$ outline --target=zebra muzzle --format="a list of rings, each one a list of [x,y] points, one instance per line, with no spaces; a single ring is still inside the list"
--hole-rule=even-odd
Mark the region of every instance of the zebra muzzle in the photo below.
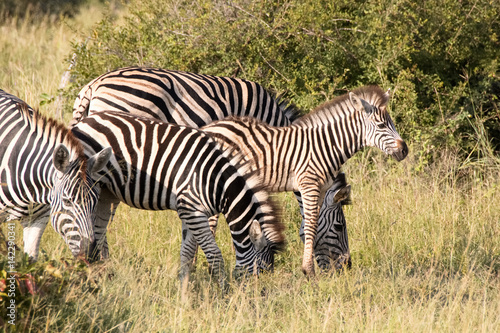
[[[84,259],[90,263],[97,261],[100,257],[100,252],[97,246],[97,242],[96,240],[90,241],[87,239],[83,239],[80,243],[80,250],[77,256],[80,259]]]
[[[409,152],[407,144],[402,140],[398,140],[396,143],[396,148],[394,153],[393,154],[394,158],[398,161],[403,161],[401,160],[405,159]]]

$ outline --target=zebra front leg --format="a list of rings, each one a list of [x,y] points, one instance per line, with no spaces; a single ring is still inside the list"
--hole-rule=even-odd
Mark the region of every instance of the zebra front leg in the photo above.
[[[100,252],[100,256],[101,260],[109,259],[109,250],[106,233],[108,224],[113,220],[118,206],[120,202],[110,191],[105,188],[102,188],[96,208],[96,216],[94,228],[95,238],[97,244],[96,249],[96,255]]]
[[[45,229],[49,221],[50,215],[50,205],[48,205],[38,213],[36,217],[29,217],[21,221],[21,225],[23,226],[23,233],[24,253],[28,254],[30,261],[37,261],[38,259],[39,248],[42,236]]]
[[[304,249],[302,267],[302,271],[306,276],[311,277],[315,275],[314,266],[314,242],[316,237],[318,220],[319,209],[318,202],[320,202],[321,195],[318,188],[310,188],[310,187],[301,191],[304,208]]]
[[[198,249],[198,244],[193,234],[189,229],[186,223],[182,220],[182,238],[180,256],[180,266],[179,275],[178,275],[182,285],[188,282],[190,273],[194,270],[194,265],[196,262],[196,257]]]

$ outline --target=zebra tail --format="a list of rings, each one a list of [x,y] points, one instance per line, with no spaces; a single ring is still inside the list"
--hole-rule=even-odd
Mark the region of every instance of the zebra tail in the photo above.
[[[92,84],[96,81],[92,79],[92,81],[83,87],[79,93],[74,103],[73,108],[73,119],[70,121],[69,126],[70,128],[74,126],[84,118],[88,116],[89,112],[90,103],[92,96]]]

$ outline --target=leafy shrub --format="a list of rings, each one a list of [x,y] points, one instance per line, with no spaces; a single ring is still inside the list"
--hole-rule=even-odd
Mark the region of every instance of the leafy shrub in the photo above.
[[[385,88],[392,88],[393,96],[391,108],[400,133],[419,150],[420,162],[424,164],[441,148],[449,146],[461,149],[465,156],[478,150],[477,140],[486,140],[497,152],[500,148],[498,98],[500,90],[498,62],[500,54],[500,2],[491,0],[465,1],[448,0],[355,2],[346,0],[334,1],[313,0],[305,1],[250,1],[246,0],[226,1],[204,0],[200,1],[166,2],[158,0],[131,0],[124,20],[107,17],[96,26],[90,37],[72,46],[78,61],[73,72],[75,81],[68,93],[73,99],[82,86],[95,77],[115,68],[132,65],[147,65],[217,75],[236,76],[259,82],[270,89],[285,94],[290,100],[306,110],[360,85],[378,84]],[[484,127],[486,136],[478,138],[477,123]]]
[[[75,302],[75,300],[69,301],[68,296],[74,288],[90,293],[96,293],[98,289],[98,284],[94,278],[90,277],[90,269],[85,262],[72,259],[49,260],[47,254],[43,251],[40,260],[34,263],[30,262],[27,255],[23,255],[20,249],[15,246],[16,257],[14,261],[9,261],[7,239],[0,229],[0,327],[4,327],[9,331],[28,331],[33,327],[44,327],[46,318],[53,308],[57,308],[61,304]],[[53,321],[52,326],[58,327],[58,323]],[[81,323],[84,327],[87,323],[84,319]]]
[[[0,256],[0,300],[1,312],[0,323],[11,328],[15,327],[19,331],[28,331],[28,327],[45,327],[46,316],[49,316],[51,309],[60,306],[60,304],[77,303],[76,300],[68,301],[68,296],[72,289],[83,290],[83,292],[94,293],[98,291],[98,282],[89,277],[89,269],[84,262],[61,259],[59,261],[47,259],[45,254],[45,260],[34,263],[29,263],[26,257],[16,263],[16,273],[8,273],[7,260]],[[7,316],[12,298],[15,302],[15,320]],[[11,279],[15,279],[14,298],[9,294]],[[81,324],[84,326],[88,324],[84,317]],[[14,321],[15,326],[9,324],[10,319]],[[51,323],[57,327],[58,323]]]

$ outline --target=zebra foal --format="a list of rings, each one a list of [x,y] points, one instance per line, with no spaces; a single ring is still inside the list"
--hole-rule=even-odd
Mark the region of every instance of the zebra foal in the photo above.
[[[323,202],[326,192],[332,185],[339,172],[341,166],[354,154],[365,146],[375,146],[400,161],[406,157],[409,149],[397,132],[386,108],[389,96],[376,86],[368,86],[359,88],[322,105],[287,127],[272,127],[253,118],[245,118],[231,117],[202,127],[203,131],[210,134],[222,144],[240,150],[242,154],[255,163],[254,168],[262,178],[267,190],[275,192],[288,191],[300,191],[303,203],[305,221],[304,228],[304,251],[302,269],[306,275],[314,275],[313,253],[318,227],[319,204]]]
[[[223,257],[208,224],[208,217],[218,213],[224,214],[229,226],[236,254],[236,270],[251,273],[273,269],[274,255],[284,244],[283,225],[275,218],[272,203],[268,201],[267,193],[259,187],[259,178],[255,176],[245,179],[241,174],[247,174],[246,166],[236,164],[238,157],[230,162],[210,137],[199,130],[161,122],[153,119],[129,115],[122,112],[99,112],[86,117],[72,128],[72,132],[82,143],[86,151],[92,154],[106,146],[112,147],[113,153],[106,169],[100,172],[101,183],[105,185],[100,196],[98,212],[104,221],[113,216],[119,202],[123,202],[132,207],[150,210],[176,210],[183,225],[183,241],[181,247],[181,270],[179,275],[182,281],[187,278],[198,243],[204,252],[212,272],[223,281],[224,277]],[[96,231],[97,241],[105,235],[106,225]]]
[[[90,114],[102,111],[118,111],[157,119],[168,122],[197,128],[229,116],[248,116],[253,117],[273,126],[288,126],[299,117],[294,108],[278,101],[274,96],[257,83],[241,79],[198,74],[179,71],[144,67],[128,67],[105,73],[90,82],[82,88],[74,103],[72,126]],[[320,231],[316,240],[315,253],[319,265],[323,269],[329,269],[333,261],[339,269],[342,260],[338,258],[344,258],[344,262],[350,263],[349,246],[347,240],[346,224],[338,191],[347,186],[345,178],[337,180],[328,193],[328,200],[321,205],[318,221]],[[303,211],[300,193],[296,192],[301,212]],[[104,237],[103,252],[107,255],[107,243]],[[97,223],[104,226],[107,222],[97,218]],[[217,223],[217,218],[211,218],[209,222]],[[328,261],[324,253],[330,253]],[[303,219],[301,230],[304,224]]]
[[[33,261],[37,259],[41,236],[51,215],[53,228],[61,235],[75,256],[82,255],[92,260],[97,254],[93,252],[95,245],[93,227],[95,222],[92,218],[99,193],[99,188],[94,186],[91,176],[104,167],[110,156],[111,150],[107,148],[100,150],[88,159],[84,156],[82,147],[67,128],[62,124],[42,116],[17,97],[0,90],[0,217],[2,221],[20,220],[23,227],[24,250]]]

